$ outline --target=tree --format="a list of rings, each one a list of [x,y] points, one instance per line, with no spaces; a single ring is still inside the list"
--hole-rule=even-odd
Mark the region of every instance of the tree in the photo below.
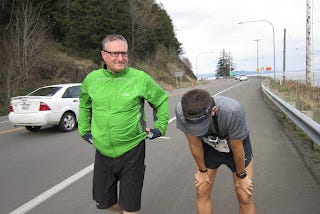
[[[221,52],[217,66],[217,71],[216,69],[217,76],[231,77],[230,76],[231,71],[235,69],[235,68],[233,61],[232,63],[233,59],[230,52],[229,51],[229,55],[228,52],[227,54],[224,48]]]
[[[129,10],[131,25],[131,46],[130,51],[132,55],[134,54],[136,50],[139,51],[143,50],[146,45],[147,39],[147,34],[146,29],[147,29],[150,22],[149,16],[150,18],[152,10],[153,3],[154,5],[154,0],[129,0]]]
[[[1,71],[0,73],[5,77],[6,81],[5,81],[7,93],[7,99],[9,100],[12,95],[20,88],[27,85],[30,82],[36,81],[37,73],[40,64],[43,64],[46,57],[45,52],[47,47],[46,44],[48,38],[47,33],[48,27],[41,21],[39,12],[33,7],[32,3],[27,0],[18,2],[13,10],[12,19],[6,31],[2,33],[2,37],[0,40],[0,45],[2,52],[0,56],[2,62]]]

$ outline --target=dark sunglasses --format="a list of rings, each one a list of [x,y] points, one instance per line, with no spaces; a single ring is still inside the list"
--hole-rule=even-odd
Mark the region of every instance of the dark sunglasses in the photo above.
[[[215,102],[214,101],[212,97],[210,105],[202,112],[198,114],[190,115],[189,115],[185,113],[184,114],[185,119],[189,122],[194,123],[201,122],[207,118],[209,116],[210,116],[213,106],[215,106]]]

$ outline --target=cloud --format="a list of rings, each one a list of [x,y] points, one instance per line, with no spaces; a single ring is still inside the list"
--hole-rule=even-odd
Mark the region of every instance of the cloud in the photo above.
[[[172,19],[177,37],[180,42],[185,53],[184,56],[189,58],[195,71],[198,63],[199,72],[215,72],[217,61],[220,55],[221,50],[224,49],[232,55],[237,68],[240,70],[255,70],[257,58],[257,42],[253,40],[259,40],[258,45],[258,56],[260,59],[260,66],[273,66],[273,35],[272,24],[274,28],[276,55],[276,70],[282,70],[284,29],[286,29],[287,63],[286,68],[292,70],[305,68],[306,30],[306,2],[301,0],[226,0],[222,1],[206,0],[191,1],[179,0],[157,0],[158,3],[162,3],[164,8]],[[313,31],[313,35],[317,34],[320,28],[319,14],[316,8],[320,8],[319,6],[314,8]],[[268,21],[253,22],[242,24],[238,23],[242,21],[256,21],[258,20],[266,20]],[[314,44],[314,53],[318,52],[319,47]],[[319,38],[315,37],[313,43],[320,42],[320,35]],[[314,5],[317,6],[318,0]],[[209,54],[201,54],[207,52]]]

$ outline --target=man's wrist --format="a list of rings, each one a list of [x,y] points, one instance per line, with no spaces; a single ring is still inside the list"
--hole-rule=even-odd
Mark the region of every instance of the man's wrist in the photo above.
[[[247,175],[246,176],[246,172],[244,169],[242,172],[238,173],[236,171],[236,176],[241,179],[244,179]]]
[[[208,171],[208,169],[206,168],[200,169],[199,167],[199,171],[202,173],[204,173]]]

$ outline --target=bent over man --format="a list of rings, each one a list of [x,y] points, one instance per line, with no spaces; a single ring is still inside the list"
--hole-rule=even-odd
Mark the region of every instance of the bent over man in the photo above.
[[[197,194],[197,210],[199,214],[213,214],[213,205],[211,197],[211,193],[219,165],[224,164],[230,168],[233,178],[235,191],[239,205],[239,213],[244,214],[253,214],[256,212],[253,198],[253,165],[252,150],[249,135],[249,131],[244,110],[240,103],[233,99],[222,96],[217,96],[211,97],[207,91],[200,89],[194,89],[184,94],[181,100],[177,105],[175,110],[176,116],[176,124],[177,128],[184,132],[189,143],[190,150],[197,165],[195,177],[195,186]]]

